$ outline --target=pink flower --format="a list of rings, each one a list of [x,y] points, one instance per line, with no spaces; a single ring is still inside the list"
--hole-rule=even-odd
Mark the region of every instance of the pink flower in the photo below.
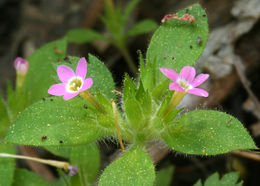
[[[86,60],[85,58],[81,58],[78,63],[76,70],[76,75],[72,69],[64,65],[62,65],[58,66],[57,73],[59,78],[62,82],[63,83],[56,84],[51,86],[48,91],[49,94],[57,96],[63,96],[63,99],[66,100],[70,99],[76,96],[81,92],[86,90],[92,86],[93,82],[92,78],[89,78],[85,79],[87,71],[87,65]]]
[[[28,62],[26,61],[27,60],[20,57],[17,57],[14,62],[14,66],[17,72],[17,74],[19,74],[23,75],[27,74],[27,73],[29,66]]]
[[[197,95],[199,96],[208,97],[208,92],[204,90],[199,88],[194,88],[200,85],[208,79],[209,75],[210,74],[199,74],[195,79],[195,76],[196,72],[194,67],[189,66],[185,66],[181,71],[180,74],[177,73],[173,70],[169,68],[160,68],[160,71],[166,76],[170,79],[174,81],[170,83],[169,88],[171,90],[177,91],[180,92],[187,92],[191,94]]]

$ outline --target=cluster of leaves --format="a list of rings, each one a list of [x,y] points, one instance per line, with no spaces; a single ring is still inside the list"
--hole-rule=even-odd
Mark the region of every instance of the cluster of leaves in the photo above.
[[[192,66],[203,52],[208,36],[208,28],[206,12],[199,5],[195,4],[178,12],[177,16],[181,16],[187,12],[196,18],[196,22],[191,23],[175,19],[169,20],[158,28],[152,38],[147,51],[145,64],[140,53],[140,74],[138,79],[134,80],[125,74],[122,100],[117,105],[118,122],[122,139],[130,143],[126,153],[109,165],[103,172],[99,179],[99,185],[153,185],[155,181],[155,171],[153,163],[145,148],[149,142],[156,140],[163,141],[176,151],[187,154],[204,155],[213,155],[225,153],[240,149],[252,149],[257,147],[242,124],[235,118],[223,112],[204,110],[196,110],[176,117],[181,110],[175,109],[165,118],[162,117],[172,94],[168,89],[168,81],[159,71],[159,67],[172,68],[178,71],[184,66],[188,65]],[[75,68],[79,58],[75,57],[66,58],[67,37],[48,44],[37,51],[28,59],[30,66],[22,93],[18,95],[11,89],[8,93],[7,107],[1,100],[0,106],[3,111],[1,121],[1,137],[5,137],[5,142],[25,145],[42,146],[54,153],[70,159],[72,163],[79,166],[79,175],[71,178],[61,174],[64,179],[59,180],[58,185],[62,182],[74,184],[89,185],[97,180],[100,160],[99,150],[95,142],[103,138],[112,137],[116,138],[116,131],[114,113],[110,99],[116,100],[116,96],[112,93],[115,87],[111,74],[104,64],[95,56],[89,54],[88,61],[88,77],[92,77],[94,83],[90,90],[107,113],[102,114],[84,100],[77,98],[65,101],[60,97],[48,97],[47,90],[51,85],[56,83],[56,72],[57,66],[63,64]],[[17,176],[14,172],[14,165],[6,159],[2,165],[10,167],[8,174]],[[33,173],[17,170],[18,180],[22,180],[22,177]],[[10,176],[2,178],[10,185]],[[14,152],[14,147],[9,145],[10,151]],[[199,36],[203,42],[196,42]],[[8,152],[3,147],[0,152]],[[27,107],[21,114],[17,113]],[[7,135],[4,134],[9,127]],[[22,104],[17,108],[16,109],[17,104]]]

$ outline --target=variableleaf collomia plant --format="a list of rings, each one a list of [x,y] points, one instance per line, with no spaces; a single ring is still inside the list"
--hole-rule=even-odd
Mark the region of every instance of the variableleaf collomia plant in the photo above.
[[[105,138],[113,138],[118,140],[123,151],[122,156],[107,166],[98,179],[98,185],[121,185],[145,185],[149,186],[155,184],[155,170],[154,165],[146,150],[147,145],[152,141],[158,141],[165,142],[170,148],[181,153],[204,156],[221,154],[241,149],[256,149],[254,142],[239,120],[229,114],[212,110],[195,110],[184,114],[180,114],[181,109],[176,108],[186,93],[206,97],[210,96],[207,91],[197,87],[209,78],[209,74],[200,74],[196,76],[196,72],[193,66],[204,50],[208,37],[208,30],[207,15],[200,5],[194,4],[179,12],[175,15],[166,15],[162,21],[163,22],[153,35],[146,54],[146,61],[140,53],[140,75],[135,81],[125,74],[123,87],[122,100],[118,102],[114,93],[115,87],[111,74],[102,62],[95,56],[89,54],[88,59],[71,56],[66,61],[62,60],[66,54],[66,38],[48,44],[34,53],[28,60],[30,67],[24,83],[20,98],[30,104],[13,122],[5,138],[5,142],[16,144],[47,147],[51,151],[68,158],[79,167],[79,182],[83,185],[93,184],[98,176],[99,159],[98,150],[95,141]],[[71,179],[65,183],[75,183],[75,179]],[[90,167],[95,165],[94,172]],[[128,142],[126,148],[123,142]],[[54,96],[47,97],[48,93]],[[95,162],[91,166],[90,161]]]

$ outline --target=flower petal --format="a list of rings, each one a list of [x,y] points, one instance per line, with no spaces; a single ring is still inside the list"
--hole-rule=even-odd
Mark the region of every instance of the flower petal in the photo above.
[[[185,80],[189,83],[191,83],[194,79],[196,72],[194,67],[189,66],[185,66],[181,71],[179,77],[180,78]]]
[[[185,92],[185,90],[176,82],[172,82],[171,84],[170,82],[169,88],[170,90],[174,90],[180,92]]]
[[[160,71],[166,76],[170,79],[174,81],[176,81],[179,75],[178,74],[178,73],[173,70],[169,68],[160,68]]]
[[[66,90],[66,84],[64,83],[58,83],[60,84],[55,84],[51,86],[48,90],[48,93],[52,95],[59,96],[63,95],[67,93]]]
[[[206,91],[202,89],[198,88],[195,88],[187,90],[188,93],[200,96],[207,97],[208,97],[209,93]]]
[[[78,95],[79,92],[74,92],[76,93],[66,93],[63,97],[64,100],[67,100],[72,98]]]
[[[204,82],[209,78],[209,74],[199,74],[193,81],[191,84],[193,87],[196,87],[200,85]]]
[[[86,60],[84,57],[80,59],[77,66],[76,71],[76,76],[79,76],[83,79],[85,79],[87,71],[87,65]]]
[[[79,91],[82,92],[80,91],[84,91],[88,89],[92,86],[93,82],[93,79],[91,78],[87,78],[84,82],[84,83],[82,87]]]
[[[64,65],[60,65],[59,67],[58,65],[57,73],[59,77],[59,78],[62,82],[67,83],[70,78],[74,76],[75,76],[74,71],[69,67]]]

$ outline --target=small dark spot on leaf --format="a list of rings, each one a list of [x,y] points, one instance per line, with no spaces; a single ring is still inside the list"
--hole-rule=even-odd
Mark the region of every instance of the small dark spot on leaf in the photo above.
[[[189,11],[189,9],[187,9],[186,8],[185,13],[188,13]]]
[[[52,97],[50,100],[51,101],[53,101]]]
[[[67,55],[65,58],[64,56],[64,61],[69,62],[67,63],[71,63],[71,62],[68,57]]]
[[[87,109],[89,107],[85,104],[84,103],[84,108]]]
[[[193,47],[192,45],[189,46],[191,50]]]
[[[46,100],[43,96],[42,100],[45,101]]]
[[[202,38],[198,36],[196,39],[197,44],[200,45],[202,44]]]
[[[176,57],[172,56],[172,60],[175,60],[175,58]]]
[[[57,58],[56,61],[59,62],[60,62],[60,58]]]
[[[53,49],[56,54],[62,54],[64,51],[57,48],[57,46],[54,46]]]
[[[206,14],[201,15],[204,17],[206,17]]]
[[[231,123],[232,119],[230,119],[225,122],[227,123]]]
[[[60,140],[59,143],[62,144],[63,142],[63,140]]]
[[[42,136],[41,139],[42,141],[47,139],[47,136]]]

